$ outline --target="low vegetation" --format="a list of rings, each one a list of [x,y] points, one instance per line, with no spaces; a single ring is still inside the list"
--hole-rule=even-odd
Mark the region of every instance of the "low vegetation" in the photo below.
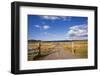
[[[64,49],[64,51],[68,51],[72,53],[72,50],[74,50],[74,55],[78,57],[76,58],[87,58],[88,56],[88,45],[87,47],[88,43],[87,45],[87,40],[76,40],[72,41],[63,41],[59,42],[61,41],[57,42],[58,41],[54,42],[56,41],[52,42],[54,41],[49,42],[43,41],[42,42],[40,41],[35,42],[37,41],[28,41],[28,61],[36,60],[40,57],[43,57],[44,55],[44,57],[52,53],[54,53],[54,51],[53,51],[56,46],[57,48],[57,45],[61,45]],[[73,42],[73,47],[72,45]]]

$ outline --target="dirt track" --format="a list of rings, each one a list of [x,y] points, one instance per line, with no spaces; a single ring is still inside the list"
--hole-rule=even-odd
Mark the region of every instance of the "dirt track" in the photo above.
[[[40,60],[48,60],[61,59],[73,59],[78,58],[70,52],[69,51],[65,51],[63,47],[60,45],[56,45],[54,49],[55,50],[51,50],[54,52],[46,56],[39,59]]]

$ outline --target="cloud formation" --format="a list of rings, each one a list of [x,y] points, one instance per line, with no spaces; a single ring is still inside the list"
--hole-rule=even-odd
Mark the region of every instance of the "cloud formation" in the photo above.
[[[77,25],[70,27],[68,32],[67,33],[67,38],[70,39],[87,39],[88,34],[87,36],[88,30],[88,29],[87,25],[83,24],[84,25]]]
[[[60,18],[57,16],[40,16],[44,19],[56,20]]]
[[[44,25],[43,28],[44,29],[46,30],[50,28],[50,26],[46,25]]]
[[[65,21],[66,20],[70,20],[71,18],[72,17],[64,16],[52,16],[46,15],[44,16],[39,16],[42,18],[48,20],[60,20],[61,19]]]
[[[52,34],[47,32],[44,32],[45,35],[50,36],[56,37],[57,35],[56,34]]]
[[[41,28],[41,26],[39,25],[33,25],[37,28]]]
[[[37,28],[46,30],[50,28],[50,26],[48,25],[41,25],[43,26],[37,25],[33,25]]]

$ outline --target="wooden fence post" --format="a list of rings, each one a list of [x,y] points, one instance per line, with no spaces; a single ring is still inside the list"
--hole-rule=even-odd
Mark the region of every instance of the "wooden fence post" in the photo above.
[[[39,49],[38,47],[39,50],[38,55],[41,55],[41,40],[39,43]]]
[[[74,42],[72,40],[72,54],[75,54],[74,49]]]

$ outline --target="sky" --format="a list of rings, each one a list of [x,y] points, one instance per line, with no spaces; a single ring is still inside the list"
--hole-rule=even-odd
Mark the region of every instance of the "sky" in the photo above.
[[[65,40],[82,40],[86,39],[84,40],[88,39],[88,17],[71,16],[61,16],[45,15],[28,15],[28,40],[41,40],[46,41]]]

